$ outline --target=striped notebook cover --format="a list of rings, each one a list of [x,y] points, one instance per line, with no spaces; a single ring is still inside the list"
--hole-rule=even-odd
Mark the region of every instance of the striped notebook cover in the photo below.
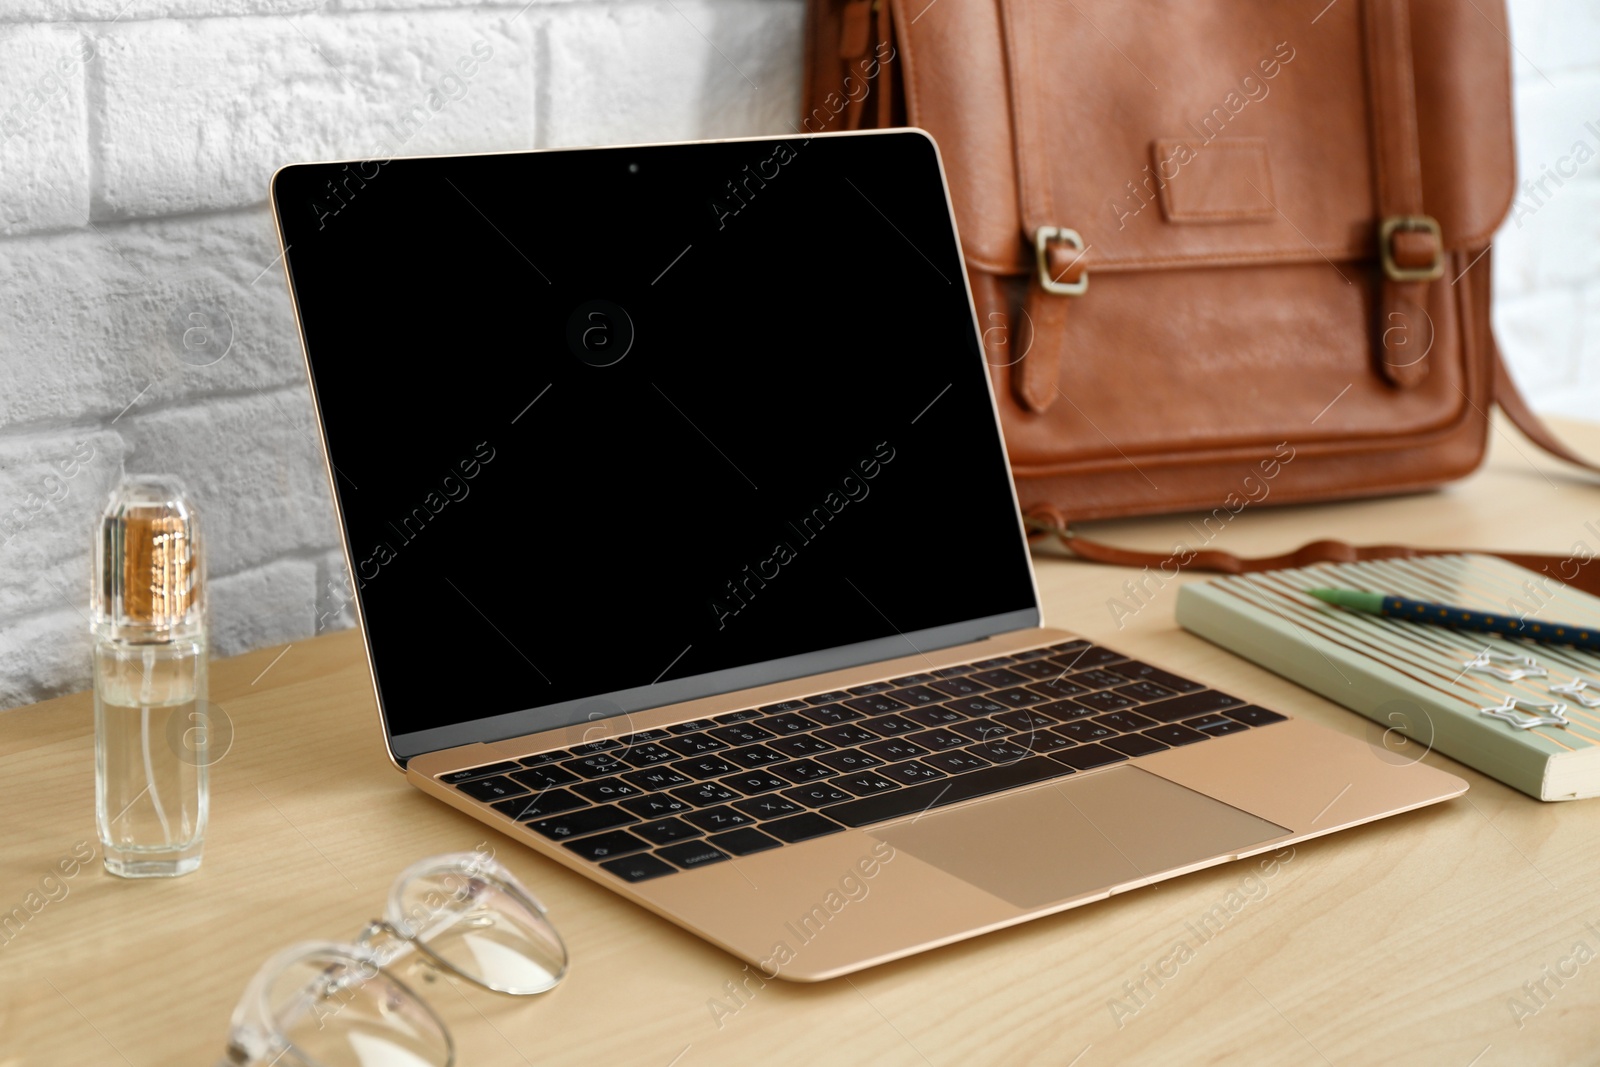
[[[1176,612],[1180,626],[1413,739],[1394,748],[1393,758],[1411,759],[1430,747],[1541,800],[1579,799],[1600,794],[1600,708],[1587,708],[1571,696],[1550,693],[1550,686],[1583,676],[1594,687],[1589,695],[1600,696],[1600,654],[1342,611],[1303,592],[1318,586],[1386,593],[1512,615],[1600,627],[1600,599],[1494,557],[1464,554],[1417,559],[1327,564],[1191,583],[1180,589]],[[1570,727],[1540,726],[1525,730],[1480,713],[1509,697],[1564,704]],[[1511,682],[1466,669],[1466,664],[1485,649],[1533,657],[1550,675]]]

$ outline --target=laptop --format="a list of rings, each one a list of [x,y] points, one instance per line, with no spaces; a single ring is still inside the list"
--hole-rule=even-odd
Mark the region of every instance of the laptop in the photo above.
[[[924,132],[902,131],[292,165],[274,175],[272,198],[387,751],[412,786],[774,976],[818,981],[1462,794],[1464,781],[1422,764],[1399,766],[1369,745],[1044,624],[938,151]]]

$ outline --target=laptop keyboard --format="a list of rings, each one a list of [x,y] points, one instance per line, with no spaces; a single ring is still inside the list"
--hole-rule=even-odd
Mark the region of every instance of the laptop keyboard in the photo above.
[[[440,780],[629,882],[643,881],[1072,774],[1281,721],[1279,715],[1086,641],[1071,642],[716,716],[442,775]]]

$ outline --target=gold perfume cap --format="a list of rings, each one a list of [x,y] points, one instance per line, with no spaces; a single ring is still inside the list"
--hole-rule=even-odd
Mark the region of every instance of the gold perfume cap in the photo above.
[[[112,492],[102,517],[98,541],[93,596],[94,628],[110,635],[136,640],[165,640],[199,628],[202,616],[204,585],[201,548],[196,513],[182,480],[168,475],[127,476]]]

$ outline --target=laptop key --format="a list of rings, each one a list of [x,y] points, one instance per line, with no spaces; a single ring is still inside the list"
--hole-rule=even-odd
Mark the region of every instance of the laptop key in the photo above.
[[[708,729],[717,724],[711,719],[702,719],[676,724],[668,728],[670,733],[674,735],[682,735]]]
[[[1141,734],[1130,734],[1109,739],[1102,743],[1106,746],[1133,758],[1168,749],[1167,745]]]
[[[917,707],[908,708],[899,714],[904,718],[920,724],[925,727],[935,727],[961,721],[966,718],[964,714],[945,705]]]
[[[791,699],[759,707],[760,711],[768,715],[789,712],[803,711],[809,706],[805,700],[797,699]]]
[[[1060,667],[1047,661],[1041,660],[1035,660],[1031,662],[1024,662],[1013,665],[1009,669],[1029,679],[1040,681],[1045,681],[1058,677],[1063,673]]]
[[[1286,716],[1254,706],[1246,706],[1238,708],[1228,709],[1225,713],[1230,717],[1251,726],[1262,726],[1278,722],[1285,721]]]
[[[1058,699],[1080,695],[1088,691],[1085,687],[1077,684],[1062,677],[1057,677],[1045,681],[1033,683],[1030,688],[1052,699]]]
[[[731,745],[740,745],[749,744],[770,738],[775,735],[765,729],[750,723],[742,723],[722,727],[707,731],[708,735]]]
[[[562,763],[561,767],[587,778],[597,778],[612,775],[631,768],[610,754],[604,753],[584,757]]]
[[[917,734],[899,740],[916,744],[932,751],[940,751],[962,747],[970,743],[971,739],[944,729],[936,729]]]
[[[646,853],[639,853],[631,856],[603,861],[598,866],[628,882],[635,883],[668,874],[675,873],[677,869],[669,864]]]
[[[843,706],[867,715],[876,715],[896,711],[906,706],[899,701],[883,693],[858,697],[842,702]]]
[[[961,774],[990,766],[988,761],[968,751],[947,751],[935,753],[922,759],[924,763],[952,774]]]
[[[809,807],[819,807],[852,799],[851,795],[826,784],[813,784],[786,791],[780,795],[785,798]]]
[[[972,663],[972,667],[978,670],[986,670],[1007,665],[1012,662],[1013,657],[1007,655],[986,659]]]
[[[888,736],[917,732],[925,728],[920,724],[897,714],[890,714],[867,720],[860,724],[864,729],[870,730],[879,735]]]
[[[648,791],[658,790],[688,784],[692,781],[690,777],[672,769],[658,767],[650,769],[621,774],[620,778]]]
[[[631,832],[643,838],[653,845],[664,845],[687,839],[701,836],[703,831],[678,818],[669,817],[651,822],[644,823],[631,828]]]
[[[1123,753],[1098,744],[1088,744],[1052,753],[1051,758],[1064,763],[1078,770],[1088,770],[1113,763],[1124,761],[1129,757]]]
[[[698,780],[713,778],[735,772],[739,768],[720,757],[712,755],[684,760],[672,765],[672,769]]]
[[[1146,681],[1181,693],[1204,689],[1202,685],[1171,673],[1138,661],[1129,661],[1110,666],[1107,669],[1134,681]]]
[[[613,805],[592,807],[532,822],[528,824],[534,831],[553,840],[564,840],[602,831],[639,821],[634,815]]]
[[[805,810],[802,806],[780,795],[767,794],[736,802],[732,806],[756,819],[766,819],[777,818]]]
[[[679,759],[681,755],[654,742],[646,742],[633,745],[618,754],[621,759],[635,767],[643,767]]]
[[[653,819],[684,812],[692,810],[691,805],[668,794],[648,794],[619,802],[619,806],[644,819]]]
[[[1116,731],[1108,727],[1087,721],[1070,722],[1053,729],[1053,731],[1081,743],[1091,742],[1116,735]]]
[[[625,746],[632,746],[655,741],[671,736],[669,731],[662,729],[648,729],[634,732],[622,738]]]
[[[453,785],[476,778],[487,777],[493,775],[499,775],[519,769],[520,763],[507,761],[472,768],[448,773],[439,776],[439,780],[446,784]]]
[[[748,795],[754,795],[784,788],[792,783],[767,773],[750,771],[735,774],[720,780],[720,784]]]
[[[519,759],[522,767],[532,767],[557,761],[566,758],[566,753],[560,750],[535,754]]]
[[[1097,667],[1128,659],[1124,655],[1102,647],[1091,645],[1080,650],[1068,654],[1079,668]]]
[[[903,704],[917,706],[941,703],[947,699],[946,695],[923,685],[914,685],[906,688],[890,690],[888,694]]]
[[[501,801],[492,805],[497,811],[516,821],[553,815],[587,806],[588,802],[566,789],[550,788],[537,793]]]
[[[890,682],[876,682],[863,685],[851,687],[847,690],[851,694],[857,696],[863,696],[886,692],[894,687]]]
[[[550,786],[557,786],[570,784],[580,780],[577,776],[559,766],[552,764],[545,764],[514,772],[508,777],[532,789],[537,790]]]
[[[1121,676],[1102,669],[1092,669],[1075,673],[1068,676],[1070,680],[1087,688],[1096,690],[1113,688],[1126,683]]]
[[[985,719],[978,719],[953,725],[949,728],[954,732],[962,735],[973,741],[982,741],[1007,736],[1015,732],[1010,728],[996,722]]]
[[[1139,682],[1117,687],[1112,691],[1141,703],[1152,702],[1176,695],[1173,691],[1149,682]]]
[[[524,786],[506,776],[493,776],[463,782],[456,786],[457,790],[477,800],[487,802],[515,796],[528,791]]]
[[[1184,721],[1183,725],[1193,729],[1199,730],[1211,736],[1217,736],[1242,731],[1248,729],[1246,725],[1229,718],[1217,715],[1209,715]]]
[[[1031,747],[1025,747],[1026,737],[1012,737],[1014,738],[997,739],[972,746],[971,750],[993,763],[1006,763],[1018,761],[1034,754]]]
[[[721,804],[741,798],[739,794],[713,782],[706,782],[693,786],[673,790],[672,795],[698,807],[706,807],[717,804]]]
[[[845,827],[812,811],[771,822],[762,824],[762,830],[788,843],[794,843],[842,831]]]
[[[713,717],[713,721],[720,724],[734,724],[762,717],[763,712],[758,709],[747,709],[719,715]]]
[[[1030,689],[1019,686],[992,692],[986,695],[989,700],[997,702],[1009,708],[1021,708],[1046,703],[1054,698],[1040,694]]]
[[[725,805],[687,813],[683,817],[686,821],[708,832],[715,832],[749,824],[755,821],[754,818],[729,806]]]
[[[803,732],[811,730],[818,724],[796,713],[785,713],[768,717],[761,722],[764,728],[779,734],[790,734]]]
[[[1020,684],[1029,679],[1008,669],[1001,668],[981,671],[970,676],[977,681],[991,687],[1008,687]]]
[[[698,732],[669,739],[662,743],[668,748],[682,756],[694,756],[709,752],[720,751],[730,747],[727,743],[705,733]]]
[[[794,783],[805,783],[833,776],[838,771],[811,759],[803,759],[774,767],[772,773]]]
[[[937,770],[919,761],[910,761],[895,764],[884,769],[881,773],[886,777],[902,785],[913,785],[946,777],[945,772]]]
[[[781,842],[755,828],[745,827],[712,836],[707,841],[725,851],[737,856],[748,855],[774,848],[781,847]]]
[[[1161,722],[1175,722],[1209,712],[1222,712],[1245,705],[1245,701],[1210,689],[1186,694],[1155,703],[1139,706],[1139,713]]]
[[[1039,648],[1013,654],[1016,665],[1027,661],[1045,657],[1051,654],[1051,649],[1047,648]],[[1013,669],[1017,669],[1014,664]]]
[[[992,688],[970,677],[955,677],[953,678],[942,678],[929,683],[929,687],[945,694],[950,697],[958,697],[978,694]]]
[[[929,754],[930,750],[916,743],[908,737],[895,737],[863,746],[862,751],[878,758],[882,761],[892,762],[914,758]]]
[[[1071,700],[1064,700],[1030,709],[1033,713],[1042,717],[1049,717],[1064,722],[1089,717],[1098,713],[1093,709],[1084,707]]]
[[[735,749],[725,754],[728,761],[749,768],[756,768],[785,761],[788,757],[763,745],[752,745]]]
[[[646,843],[626,831],[619,830],[586,837],[579,840],[565,842],[564,846],[587,859],[597,861],[642,850],[648,847]]]
[[[1026,733],[1044,730],[1056,725],[1057,720],[1041,714],[1035,714],[1030,710],[1015,710],[998,713],[992,716],[992,721],[1008,726],[1020,732]]]
[[[985,716],[1007,710],[1009,705],[998,703],[986,696],[975,696],[955,699],[948,702],[947,707],[966,716]]]
[[[807,709],[807,717],[825,725],[832,725],[860,719],[864,717],[863,713],[841,704],[829,704]]]
[[[921,685],[931,681],[935,678],[935,675],[928,673],[919,673],[891,679],[892,684],[899,686],[910,686]]]
[[[1115,711],[1135,706],[1135,702],[1108,690],[1088,694],[1084,696],[1073,698],[1076,703],[1099,712],[1106,712]]]
[[[613,738],[607,738],[570,747],[567,751],[569,755],[577,757],[590,755],[621,747],[621,742]]]
[[[817,762],[841,772],[849,772],[863,770],[883,765],[885,760],[861,750],[852,749],[823,754],[817,758]]]
[[[1026,747],[1036,753],[1044,753],[1074,746],[1077,742],[1069,737],[1060,734],[1051,729],[1023,734],[1007,739],[1011,743]]]
[[[814,695],[806,698],[806,703],[813,706],[817,705],[844,701],[851,694],[842,690],[837,690]]]
[[[966,664],[937,669],[932,672],[933,676],[939,679],[951,679],[967,675],[975,668],[970,664]]]
[[[872,771],[849,773],[833,780],[833,784],[858,796],[869,795],[897,788],[896,783]]]
[[[572,787],[573,792],[597,803],[603,803],[641,795],[641,789],[616,777],[612,777],[578,784]]]
[[[1097,724],[1109,727],[1121,733],[1127,733],[1140,730],[1156,725],[1154,721],[1135,712],[1125,711],[1120,711],[1096,717],[1092,720]],[[1221,720],[1235,726],[1231,720]]]
[[[1208,734],[1190,729],[1182,725],[1172,724],[1145,731],[1145,736],[1151,737],[1168,745],[1184,745],[1207,739]]]
[[[690,869],[728,860],[727,854],[704,842],[687,842],[656,850],[656,856],[666,859],[680,868]]]
[[[766,743],[766,747],[793,758],[805,757],[832,750],[835,746],[813,734],[787,737],[780,737]]]
[[[860,798],[826,808],[823,813],[851,827],[857,827],[922,812],[934,808],[1064,776],[1071,770],[1052,759],[1032,757],[1016,763],[986,767],[945,779]]]
[[[845,724],[815,731],[814,736],[838,747],[847,747],[878,740],[880,736],[853,724]]]

